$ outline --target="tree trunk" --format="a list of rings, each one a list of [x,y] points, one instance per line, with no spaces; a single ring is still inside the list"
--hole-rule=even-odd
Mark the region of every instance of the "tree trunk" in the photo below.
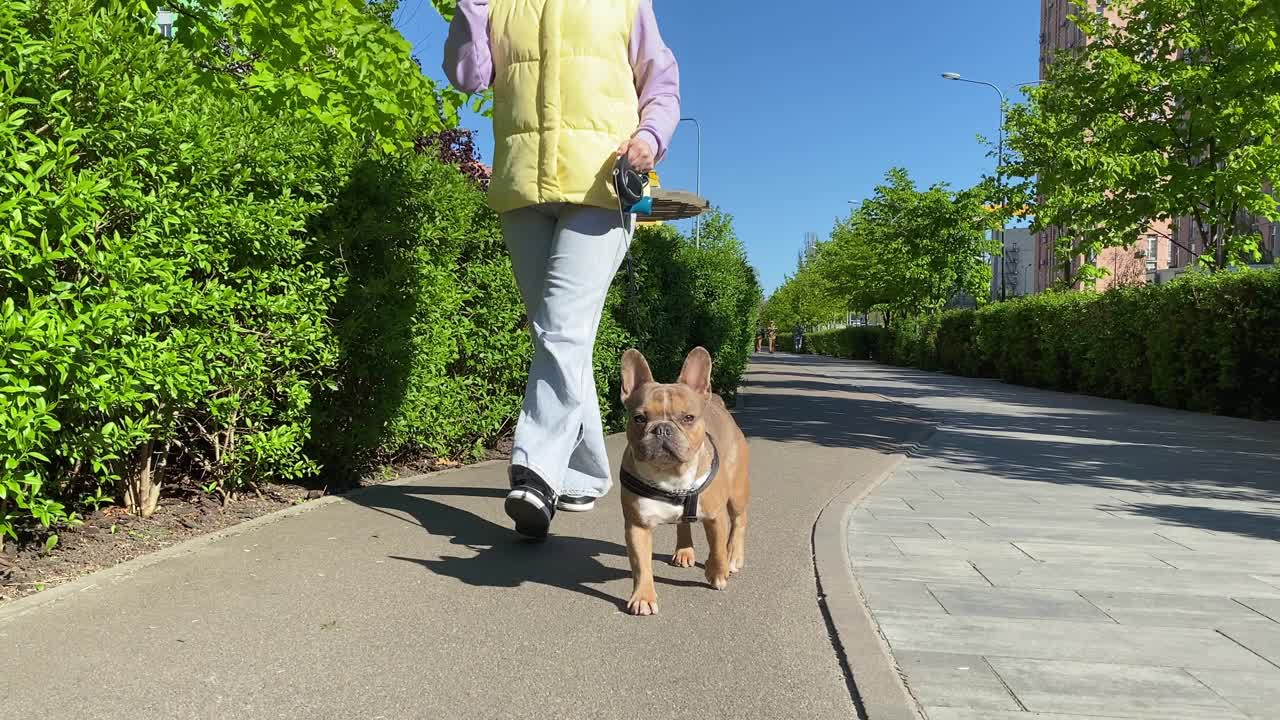
[[[126,469],[126,474],[122,481],[122,493],[127,511],[144,518],[152,516],[158,505],[162,485],[161,474],[155,462],[153,441],[149,441],[138,450],[133,465]]]

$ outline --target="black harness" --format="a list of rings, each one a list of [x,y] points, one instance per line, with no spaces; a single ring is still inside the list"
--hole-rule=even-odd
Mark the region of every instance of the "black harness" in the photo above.
[[[709,434],[707,438],[713,452],[712,461],[705,480],[694,487],[684,491],[670,491],[659,488],[636,476],[625,468],[621,468],[620,477],[622,486],[633,494],[650,499],[664,502],[682,507],[682,513],[679,522],[685,524],[697,522],[698,498],[703,490],[710,485],[718,473],[719,463],[718,449]]]

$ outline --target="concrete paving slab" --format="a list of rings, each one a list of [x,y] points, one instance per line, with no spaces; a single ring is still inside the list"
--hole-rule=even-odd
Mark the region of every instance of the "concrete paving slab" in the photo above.
[[[922,582],[883,579],[869,576],[858,577],[858,584],[876,615],[897,614],[945,615],[946,611],[930,591],[928,586]]]
[[[895,656],[917,701],[926,706],[967,708],[985,710],[1019,710],[1020,706],[981,656],[913,651],[902,651]]]
[[[1166,568],[1100,566],[1065,567],[1061,564],[1003,565],[996,563],[979,564],[980,571],[996,586],[1109,591],[1123,589],[1140,592],[1195,595],[1228,596],[1280,597],[1280,589],[1245,573],[1188,571]]]
[[[1024,552],[1037,560],[1048,563],[1079,563],[1084,562],[1090,565],[1117,565],[1155,567],[1167,569],[1171,566],[1158,558],[1151,549],[1119,547],[1115,545],[1093,545],[1077,543],[1025,542],[1013,543]]]
[[[1280,599],[1268,598],[1260,598],[1242,597],[1240,598],[1234,598],[1235,601],[1266,617],[1271,620],[1280,623]]]
[[[1280,707],[1280,669],[1253,673],[1246,673],[1231,671],[1197,670],[1187,671],[1251,718],[1258,720],[1274,720]]]
[[[1151,554],[1170,566],[1185,570],[1202,571],[1213,571],[1229,568],[1234,571],[1253,574],[1272,575],[1280,572],[1280,544],[1274,544],[1262,549],[1247,545],[1232,547],[1229,551],[1223,550],[1214,551],[1170,550],[1153,551]]]
[[[1018,543],[1031,542],[1080,543],[1083,539],[1089,544],[1105,544],[1126,547],[1176,548],[1185,547],[1153,530],[1141,529],[1128,530],[1120,529],[1091,530],[1085,533],[1078,529],[1066,527],[1040,527],[1035,525],[994,527],[983,525],[977,527],[949,525],[940,521],[933,524],[935,531],[945,538],[962,541],[986,541],[991,542],[1010,541]]]
[[[1232,620],[1247,621],[1261,619],[1257,613],[1231,598],[1218,596],[1094,591],[1084,590],[1079,594],[1120,623],[1127,625],[1206,628],[1212,629]]]
[[[929,522],[910,520],[887,520],[856,518],[850,524],[850,528],[854,533],[907,537],[936,538],[942,537]]]
[[[894,541],[891,536],[853,532],[847,535],[847,544],[852,557],[862,556],[876,558],[886,558],[901,557],[903,554]]]
[[[1254,578],[1274,588],[1280,589],[1280,575],[1254,575]]]
[[[1265,670],[1268,663],[1256,654],[1212,630],[1171,628],[1146,628],[1111,624],[1029,619],[947,616],[910,618],[886,616],[881,621],[881,627],[893,650],[920,650],[1036,659],[1121,664],[1251,670]]]
[[[965,582],[989,586],[985,578],[967,561],[950,558],[937,558],[917,556],[902,556],[867,559],[855,557],[851,559],[855,574],[864,577],[883,577],[901,580],[924,582]]]
[[[907,502],[904,498],[894,495],[880,495],[874,499],[870,499],[864,502],[860,507],[871,511],[873,515],[882,510],[891,511],[914,512],[912,505]]]
[[[1019,563],[1031,560],[1028,555],[1020,551],[1014,544],[1006,542],[966,542],[921,538],[894,538],[894,544],[904,554],[910,556],[944,557],[975,561],[998,561]]]
[[[1251,619],[1247,620],[1227,620],[1218,624],[1216,630],[1265,659],[1273,665],[1280,668],[1280,625],[1265,619]]]
[[[1015,590],[1006,588],[960,587],[931,586],[930,590],[950,615],[1013,618],[1037,618],[1086,622],[1115,623],[1113,619],[1073,591],[1061,590]]]
[[[1041,661],[1018,658],[991,657],[989,661],[998,675],[1030,712],[1078,713],[1159,720],[1176,717],[1189,718],[1217,717],[1244,720],[1246,716],[1213,691],[1183,670],[1174,668],[1054,661]]]
[[[1183,670],[1205,665],[1228,666],[1210,672],[1243,678],[1235,691],[1261,708],[1277,705],[1255,686],[1273,680],[1276,622],[1234,600],[1248,599],[1270,610],[1280,587],[1280,531],[1276,531],[1280,496],[1280,447],[1272,426],[855,362],[845,374],[857,385],[937,416],[940,428],[897,472],[903,477],[926,481],[938,500],[926,496],[912,503],[915,520],[926,520],[944,539],[894,538],[895,544],[906,556],[968,559],[995,587],[964,584],[958,592],[976,597],[1005,591],[1106,596],[1121,623],[948,615],[878,616],[895,653],[922,651],[985,656],[1009,663],[1043,663],[1029,678],[1045,677],[1028,710],[962,709],[923,703],[930,720],[1080,720],[1085,717],[1234,718],[1243,713]],[[1037,560],[1029,564],[965,551],[960,546],[992,547],[1011,542]],[[937,578],[924,585],[944,605],[960,609]],[[895,506],[876,516],[881,520],[908,520],[914,516]],[[1071,670],[1072,664],[1095,668],[1101,681]],[[975,528],[964,516],[984,521]]]

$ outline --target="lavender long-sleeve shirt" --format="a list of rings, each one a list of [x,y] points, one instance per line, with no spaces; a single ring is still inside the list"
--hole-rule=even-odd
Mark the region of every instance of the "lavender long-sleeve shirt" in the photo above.
[[[629,54],[640,110],[640,121],[635,135],[649,142],[658,161],[665,155],[680,116],[679,70],[676,60],[660,35],[651,0],[640,0],[630,39]],[[494,70],[488,28],[488,0],[459,0],[445,45],[444,71],[452,84],[462,92],[478,93],[493,84]]]

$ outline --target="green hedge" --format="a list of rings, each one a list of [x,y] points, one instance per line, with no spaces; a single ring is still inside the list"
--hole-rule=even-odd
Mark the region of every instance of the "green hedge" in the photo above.
[[[341,287],[329,254],[305,228],[338,185],[352,149],[335,143],[322,126],[266,114],[249,101],[209,93],[186,54],[113,5],[80,0],[39,3],[16,1],[0,4],[0,177],[0,532],[14,536],[16,523],[32,518],[46,524],[63,521],[74,507],[122,500],[128,480],[151,482],[177,466],[203,487],[227,489],[260,477],[300,477],[316,470],[301,448],[309,432],[311,399],[336,364],[338,348],[325,318]]]
[[[431,152],[392,158],[354,145],[312,118],[263,112],[248,92],[237,97],[212,91],[186,52],[117,4],[89,0],[12,1],[0,4],[0,191],[0,536],[57,526],[84,508],[126,501],[126,490],[143,486],[232,495],[259,482],[328,473],[331,486],[382,462],[413,454],[472,456],[511,429],[524,384],[531,344],[495,219],[475,182]],[[760,290],[726,216],[705,222],[701,250],[669,228],[643,229],[636,238],[636,303],[624,273],[611,292],[595,356],[600,403],[616,424],[618,361],[623,348],[636,344],[671,378],[688,348],[702,343],[716,355],[716,388],[732,395],[745,365]]]
[[[688,351],[695,346],[707,347],[713,358],[712,387],[731,403],[750,357],[762,291],[728,216],[715,211],[703,218],[699,247],[669,225],[640,226],[631,250],[635,284],[625,264],[615,283],[615,321],[632,343],[644,352],[657,379],[674,382]],[[610,379],[609,401],[616,421],[621,410],[616,402],[619,379],[616,373]]]
[[[975,310],[947,311],[935,317],[897,323],[892,329],[856,327],[810,334],[805,342],[813,352],[844,358],[871,360],[971,376],[995,377],[1009,382],[1196,411],[1267,419],[1280,417],[1280,272],[1263,269],[1212,275],[1190,274],[1167,285],[1119,288],[1102,293],[1051,293],[1025,297]]]

